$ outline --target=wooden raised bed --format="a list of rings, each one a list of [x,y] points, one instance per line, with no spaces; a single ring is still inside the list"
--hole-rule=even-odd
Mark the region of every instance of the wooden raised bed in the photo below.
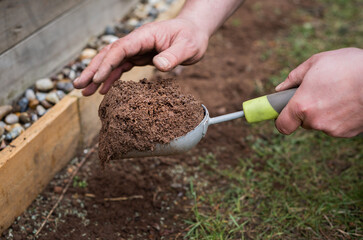
[[[90,97],[82,97],[78,90],[75,90],[65,97],[48,112],[11,143],[11,145],[0,152],[0,234],[11,225],[15,218],[21,214],[44,188],[52,178],[54,174],[66,165],[72,158],[76,156],[78,149],[87,147],[98,134],[100,127],[100,122],[98,116],[98,108],[103,96],[96,94]],[[154,68],[150,67],[138,67],[123,75],[121,79],[128,80],[136,80],[144,78],[148,78],[152,76]],[[182,6],[185,1],[179,0],[165,13],[160,15],[158,20],[163,20],[175,16]]]

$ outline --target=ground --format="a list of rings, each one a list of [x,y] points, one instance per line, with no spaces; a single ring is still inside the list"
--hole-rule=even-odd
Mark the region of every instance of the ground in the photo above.
[[[192,151],[180,156],[113,161],[103,169],[99,163],[97,152],[91,154],[72,182],[62,201],[38,236],[43,239],[358,239],[363,237],[363,187],[362,183],[363,161],[363,138],[343,139],[332,138],[318,132],[301,129],[291,136],[285,136],[278,133],[272,121],[249,126],[243,119],[210,126],[204,140]],[[291,1],[258,0],[246,2],[212,38],[204,59],[196,65],[177,69],[169,75],[157,74],[163,77],[174,77],[181,87],[201,100],[213,116],[241,110],[241,103],[248,99],[272,92],[274,87],[286,77],[289,71],[313,54],[321,51],[350,46],[363,47],[363,24],[362,1]],[[23,215],[19,217],[3,236],[7,239],[32,239],[41,223],[61,194],[71,175],[86,155],[80,154],[61,172],[53,180]]]

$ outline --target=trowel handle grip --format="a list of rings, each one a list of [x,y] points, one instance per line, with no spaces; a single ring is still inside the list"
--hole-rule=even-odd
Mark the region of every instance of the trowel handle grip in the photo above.
[[[258,122],[266,120],[273,119],[277,118],[279,114],[282,110],[287,104],[291,98],[296,92],[297,88],[294,88],[287,90],[268,95],[263,96],[243,102],[243,108],[246,120],[250,123]]]

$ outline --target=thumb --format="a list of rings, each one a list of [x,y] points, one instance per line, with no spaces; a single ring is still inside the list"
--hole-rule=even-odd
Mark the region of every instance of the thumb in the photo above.
[[[298,66],[298,67],[291,71],[286,79],[275,88],[276,91],[281,91],[289,89],[294,87],[298,87],[301,83],[304,77],[310,68],[312,63],[312,58],[310,58],[304,62]]]
[[[179,43],[173,44],[172,46],[157,55],[153,58],[153,64],[161,71],[169,71],[176,67],[178,65],[193,57],[198,54],[197,53],[198,51],[194,49],[187,48],[187,43],[181,42]]]
[[[284,109],[283,109],[275,122],[275,125],[277,129],[280,133],[288,135],[295,131],[299,126],[301,126],[303,118],[303,115],[298,111],[299,107],[294,101],[294,100],[295,95],[289,102]]]

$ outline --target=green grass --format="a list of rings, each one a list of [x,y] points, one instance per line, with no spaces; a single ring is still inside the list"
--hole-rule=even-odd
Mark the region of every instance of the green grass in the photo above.
[[[253,125],[250,135],[244,139],[251,149],[251,154],[239,160],[237,166],[227,169],[219,166],[218,161],[213,153],[199,157],[199,179],[191,179],[189,196],[193,201],[193,217],[187,221],[189,225],[185,238],[192,239],[363,239],[363,138],[341,139],[329,137],[320,132],[300,130],[290,136],[285,136],[278,133],[271,122]],[[323,17],[319,18],[304,10],[298,10],[299,17],[305,21],[300,25],[293,25],[288,33],[276,39],[277,47],[273,49],[267,49],[261,56],[262,62],[273,56],[281,65],[280,73],[270,78],[267,84],[271,88],[283,80],[292,69],[315,53],[350,46],[363,47],[363,1],[359,0],[325,0],[318,3],[323,7]],[[219,182],[214,186],[211,182]]]

